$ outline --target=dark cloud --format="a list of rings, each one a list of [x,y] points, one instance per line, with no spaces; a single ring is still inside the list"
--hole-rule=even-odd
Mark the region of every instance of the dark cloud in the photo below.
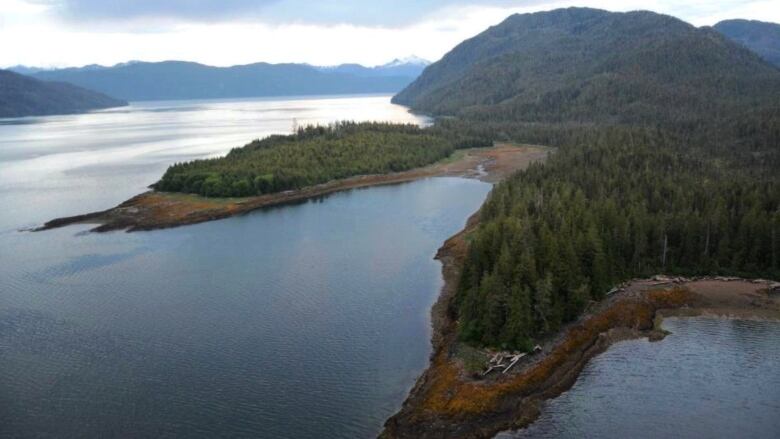
[[[220,21],[228,19],[258,20],[267,23],[286,23],[293,22],[323,24],[348,23],[373,26],[396,26],[416,21],[443,7],[461,5],[526,6],[546,2],[542,0],[381,0],[375,1],[343,0],[157,0],[32,0],[51,5],[56,14],[71,21],[126,21],[146,18],[155,19],[170,19],[180,21]]]

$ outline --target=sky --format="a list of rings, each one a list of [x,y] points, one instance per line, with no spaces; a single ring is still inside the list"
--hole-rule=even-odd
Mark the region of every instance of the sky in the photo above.
[[[595,1],[530,0],[177,0],[0,0],[0,67],[19,65],[46,67],[63,67],[93,64],[110,65],[131,60],[155,61],[184,60],[222,66],[260,62],[302,62],[317,65],[332,65],[355,62],[371,66],[414,55],[434,62],[460,42],[501,21],[511,14],[541,11],[570,6],[585,6],[617,11],[644,9],[675,16],[698,26],[711,25],[723,19],[740,18],[780,22],[780,7],[777,0],[617,0]]]

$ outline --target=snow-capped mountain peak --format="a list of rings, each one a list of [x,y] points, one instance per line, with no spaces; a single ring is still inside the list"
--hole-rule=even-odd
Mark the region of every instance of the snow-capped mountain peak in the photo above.
[[[401,59],[397,58],[392,61],[388,63],[383,65],[382,67],[395,67],[405,65],[411,65],[426,66],[430,64],[430,62],[414,55],[407,57]]]

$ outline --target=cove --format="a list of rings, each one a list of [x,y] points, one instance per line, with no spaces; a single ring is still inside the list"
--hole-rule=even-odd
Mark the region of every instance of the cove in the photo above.
[[[572,388],[558,397],[543,404],[541,417],[524,430],[499,434],[500,439],[543,438],[620,437],[645,438],[668,437],[705,438],[724,437],[774,438],[780,430],[780,373],[780,345],[777,341],[780,336],[780,321],[743,320],[709,317],[664,318],[663,328],[672,332],[661,341],[652,342],[642,339],[619,342],[592,360],[585,368]]]
[[[0,342],[4,372],[0,378],[0,401],[6,420],[0,430],[5,435],[74,437],[141,436],[370,437],[376,435],[385,419],[397,410],[414,381],[427,364],[430,348],[430,309],[442,285],[440,263],[432,259],[441,242],[462,228],[467,217],[479,208],[491,186],[473,179],[432,178],[409,183],[348,191],[296,205],[266,209],[244,216],[171,230],[140,233],[80,234],[87,226],[70,227],[43,234],[8,232],[2,238],[10,255],[0,270],[3,292],[0,302]]]
[[[473,179],[441,178],[342,192],[304,203],[261,210],[224,220],[156,232],[88,234],[89,225],[78,225],[42,233],[19,232],[54,217],[108,208],[144,190],[173,162],[220,155],[255,138],[289,131],[295,118],[300,124],[352,120],[383,120],[423,124],[427,121],[390,102],[389,95],[133,103],[130,107],[77,115],[0,120],[0,377],[0,437],[290,437],[375,437],[385,419],[397,410],[417,376],[426,368],[430,346],[430,308],[441,288],[441,264],[432,259],[444,240],[462,228],[468,216],[479,208],[491,186]]]

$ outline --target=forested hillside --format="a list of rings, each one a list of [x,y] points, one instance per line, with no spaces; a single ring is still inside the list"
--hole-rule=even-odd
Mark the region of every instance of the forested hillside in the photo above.
[[[764,22],[752,20],[744,20],[736,19],[721,21],[715,25],[714,29],[721,33],[728,38],[743,45],[752,50],[769,62],[780,67],[780,24]]]
[[[93,91],[84,89],[70,84],[40,81],[29,77],[5,70],[0,70],[0,117],[16,117],[36,115],[46,115],[78,113],[93,110],[127,105],[127,103]]]
[[[746,48],[731,42],[711,29],[699,29],[675,18],[649,12],[613,13],[597,10],[572,8],[543,13],[515,15],[475,37],[460,44],[438,62],[432,65],[412,84],[396,96],[394,100],[423,112],[461,116],[474,120],[500,120],[534,122],[657,124],[693,124],[702,113],[716,109],[720,112],[729,111],[748,102],[768,101],[780,91],[776,70]]]
[[[301,188],[356,175],[379,174],[402,171],[430,164],[451,155],[456,147],[479,146],[478,142],[464,143],[440,133],[413,125],[344,122],[327,127],[318,126],[302,128],[292,135],[278,135],[255,141],[241,148],[233,149],[226,157],[188,162],[171,166],[154,188],[163,191],[194,193],[211,197],[250,196]]]
[[[436,115],[450,115],[437,123],[436,129],[495,139],[551,145],[560,148],[546,164],[533,166],[497,186],[481,212],[479,228],[469,237],[470,249],[453,309],[463,339],[476,344],[523,349],[577,317],[590,302],[601,299],[610,288],[621,281],[660,272],[684,274],[730,274],[780,278],[780,114],[780,72],[753,53],[709,29],[699,29],[671,17],[646,12],[618,13],[576,8],[516,16],[459,45],[396,97],[396,101]]]
[[[563,323],[573,320],[593,300],[600,300],[611,287],[626,279],[660,273],[695,275],[723,274],[780,278],[780,186],[776,173],[780,166],[775,154],[773,166],[755,167],[753,172],[745,172],[748,162],[727,163],[708,159],[706,153],[679,154],[677,141],[655,130],[608,129],[594,136],[584,136],[565,145],[544,165],[533,166],[497,187],[481,212],[482,225],[472,238],[470,253],[461,283],[458,307],[464,339],[479,343],[529,348],[534,338],[558,329]],[[775,120],[775,140],[780,126]]]

